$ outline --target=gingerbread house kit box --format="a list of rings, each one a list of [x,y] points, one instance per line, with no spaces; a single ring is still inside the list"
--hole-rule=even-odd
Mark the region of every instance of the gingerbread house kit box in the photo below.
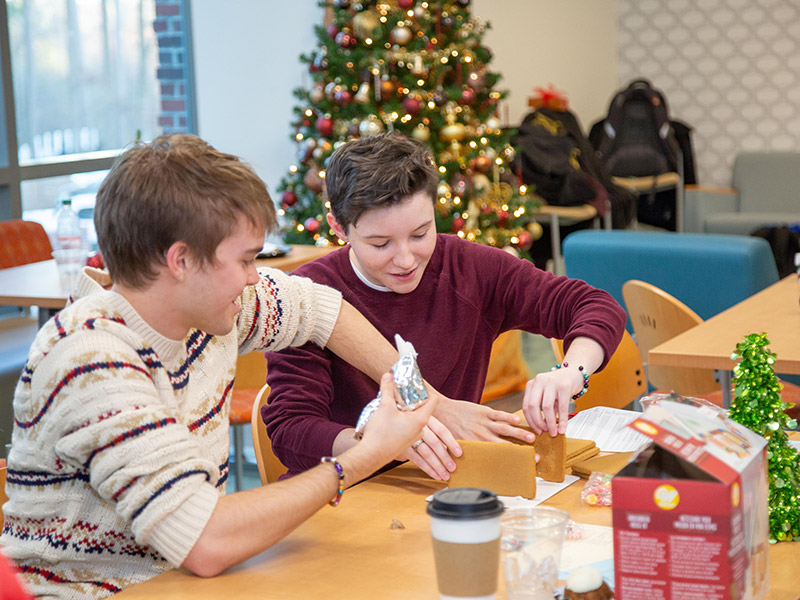
[[[768,520],[765,439],[726,418],[718,408],[660,399],[629,425],[653,441],[612,480],[616,599],[624,600],[756,600],[764,597],[768,589]]]

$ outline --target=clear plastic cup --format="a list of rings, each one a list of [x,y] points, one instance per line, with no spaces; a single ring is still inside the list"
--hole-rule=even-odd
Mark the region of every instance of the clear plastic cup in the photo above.
[[[508,600],[552,600],[557,585],[561,553],[567,525],[570,517],[568,513],[557,509],[538,507],[512,509],[506,512],[501,519],[502,537],[501,542],[502,564]]]

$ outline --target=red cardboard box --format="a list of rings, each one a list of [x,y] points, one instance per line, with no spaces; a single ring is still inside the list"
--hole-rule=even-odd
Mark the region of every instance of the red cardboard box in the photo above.
[[[725,418],[720,409],[665,400],[650,405],[642,415],[629,425],[654,441],[612,479],[615,580],[615,599],[620,600],[756,600],[764,597],[768,589],[768,520],[765,440],[746,428]]]

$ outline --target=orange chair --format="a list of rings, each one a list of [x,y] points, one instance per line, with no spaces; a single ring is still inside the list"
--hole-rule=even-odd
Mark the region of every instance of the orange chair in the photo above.
[[[243,463],[244,459],[243,454],[243,428],[250,425],[252,409],[259,391],[265,385],[267,364],[266,358],[262,352],[254,352],[238,356],[234,384],[231,397],[229,421],[233,431],[234,447],[234,479],[237,492],[242,489]]]
[[[603,370],[590,376],[590,386],[584,395],[575,401],[575,410],[579,411],[598,406],[605,406],[615,408],[623,408],[647,392],[647,388],[644,367],[637,346],[629,332],[625,331],[619,345]],[[557,362],[564,361],[563,340],[552,339],[551,343]]]
[[[52,247],[47,234],[42,225],[37,222],[14,219],[16,220],[0,221],[0,269],[3,269],[52,259]]]

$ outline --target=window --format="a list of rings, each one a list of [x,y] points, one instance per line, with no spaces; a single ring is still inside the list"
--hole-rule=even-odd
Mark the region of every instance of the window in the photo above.
[[[54,226],[53,209],[62,197],[71,197],[83,207],[83,222],[90,227],[95,191],[120,151],[137,138],[149,140],[163,132],[196,130],[189,112],[192,94],[187,0],[6,0],[0,8],[1,26],[8,33],[3,51],[3,81],[13,83],[13,99],[8,89],[2,89],[2,101],[12,104],[14,119],[0,123],[0,134],[10,138],[11,157],[0,154],[0,219],[18,216],[41,222],[49,232]],[[93,231],[87,231],[88,239],[93,239]]]
[[[136,138],[138,130],[146,140],[155,135],[159,103],[157,49],[153,27],[155,7],[153,0],[8,0],[9,37],[17,121],[18,156],[21,165],[57,156],[122,148]]]

